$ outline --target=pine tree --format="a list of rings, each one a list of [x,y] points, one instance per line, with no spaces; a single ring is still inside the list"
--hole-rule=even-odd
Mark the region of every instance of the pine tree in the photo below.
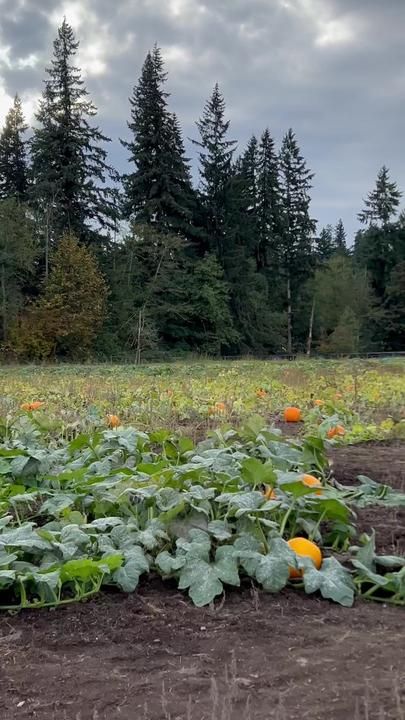
[[[277,272],[280,262],[279,249],[281,226],[281,204],[278,161],[273,138],[267,128],[262,134],[258,151],[257,190],[258,240],[257,238],[256,258],[258,270],[269,266],[273,273]]]
[[[333,240],[335,251],[341,254],[348,254],[347,243],[347,236],[344,227],[342,219],[340,218],[337,223],[334,232]]]
[[[230,121],[225,119],[225,102],[217,83],[210,98],[205,105],[202,117],[196,124],[200,134],[200,141],[193,141],[196,146],[200,148],[199,156],[201,185],[201,195],[206,217],[206,228],[209,248],[215,252],[222,264],[227,247],[226,229],[225,230],[229,185],[232,174],[232,160],[236,145],[236,141],[228,140],[227,137]]]
[[[23,137],[28,127],[25,122],[20,98],[16,94],[12,107],[7,114],[4,127],[0,135],[0,199],[15,198],[21,201],[26,200],[28,187],[27,170],[26,142]]]
[[[159,48],[155,46],[153,50],[147,54],[138,84],[134,88],[130,101],[131,109],[131,119],[128,126],[132,134],[131,141],[121,141],[129,152],[129,162],[136,167],[132,172],[123,177],[124,193],[124,213],[126,217],[140,224],[152,224],[158,231],[169,232],[179,232],[184,236],[192,235],[193,207],[193,193],[188,162],[185,157],[184,146],[180,127],[177,117],[168,111],[167,102],[169,95],[164,89],[167,76]]]
[[[46,227],[46,240],[51,242],[66,232],[72,232],[83,241],[91,241],[98,238],[97,229],[114,229],[116,220],[116,200],[114,192],[106,184],[107,180],[115,181],[116,175],[106,162],[107,153],[102,144],[108,140],[97,127],[92,127],[90,121],[96,114],[96,108],[89,99],[79,69],[71,64],[79,46],[72,29],[65,19],[59,29],[57,38],[54,42],[54,55],[51,65],[47,70],[48,76],[37,116],[38,126],[35,130],[31,145],[34,183],[33,200],[36,209]]]
[[[19,202],[17,198],[11,198],[0,201],[0,315],[1,319],[0,326],[1,330],[0,335],[3,342],[7,342],[10,325],[24,301],[23,293],[25,281],[34,268],[36,253],[32,223],[28,217],[24,205]]]
[[[290,129],[284,137],[280,154],[280,183],[282,195],[282,221],[281,264],[286,284],[287,308],[287,352],[291,354],[293,341],[292,332],[292,318],[294,301],[301,282],[311,270],[312,260],[312,245],[316,224],[309,214],[311,181],[314,176],[306,166],[306,162],[301,154],[293,131]]]
[[[333,235],[333,229],[332,225],[328,224],[321,231],[318,238],[316,240],[316,257],[319,263],[323,263],[330,259],[334,252],[335,248],[335,243]]]
[[[402,194],[398,189],[396,182],[390,181],[389,176],[389,171],[384,164],[378,174],[375,189],[369,193],[364,202],[365,206],[364,210],[357,215],[361,223],[370,225],[375,225],[386,228],[397,211]]]

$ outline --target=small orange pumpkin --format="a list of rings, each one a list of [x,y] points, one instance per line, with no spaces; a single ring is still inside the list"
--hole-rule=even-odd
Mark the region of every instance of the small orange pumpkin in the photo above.
[[[302,416],[301,411],[299,408],[291,406],[292,407],[286,407],[284,411],[284,420],[287,422],[298,422],[301,420]]]
[[[304,474],[301,478],[302,483],[308,487],[312,487],[321,488],[316,490],[315,494],[318,495],[322,495],[322,485],[319,479],[312,475],[308,474]]]
[[[346,431],[345,432],[345,428],[341,425],[337,425],[329,429],[327,433],[327,438],[332,439],[337,436],[344,436]]]
[[[35,402],[27,403],[23,403],[20,407],[20,409],[26,412],[31,412],[40,409],[44,404],[44,402],[38,401],[33,401]]]
[[[322,564],[322,554],[320,549],[314,542],[302,537],[296,537],[288,540],[289,547],[298,555],[302,557],[309,557],[312,561],[317,569],[319,570]],[[289,570],[289,575],[290,579],[294,579],[301,578],[303,573],[302,570],[290,567]]]
[[[214,408],[215,406],[215,411],[219,413],[224,413],[226,409],[225,403],[221,402],[216,402]]]
[[[121,423],[119,418],[118,416],[113,414],[109,414],[108,416],[107,414],[107,423],[109,427],[113,429],[118,427]]]

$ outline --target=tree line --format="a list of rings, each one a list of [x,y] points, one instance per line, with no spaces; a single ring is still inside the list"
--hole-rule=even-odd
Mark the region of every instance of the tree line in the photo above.
[[[223,96],[217,84],[206,102],[192,141],[198,156],[199,181],[194,185],[179,118],[171,111],[164,60],[157,45],[148,53],[130,98],[126,138],[120,140],[127,153],[127,172],[121,176],[108,162],[107,146],[110,141],[96,124],[97,112],[74,60],[79,45],[67,20],[59,27],[33,130],[29,133],[17,95],[0,135],[0,345],[2,357],[23,360],[101,358],[141,360],[153,354],[198,352],[211,355],[286,352],[345,352],[405,349],[405,213],[400,211],[401,193],[384,165],[358,216],[361,226],[350,249],[341,218],[319,231],[311,212],[312,177],[293,130],[287,130],[278,149],[268,128],[252,138],[240,154],[232,135]]]

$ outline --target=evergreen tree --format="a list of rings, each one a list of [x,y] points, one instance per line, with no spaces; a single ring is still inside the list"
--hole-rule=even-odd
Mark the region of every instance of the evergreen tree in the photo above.
[[[200,148],[199,156],[201,185],[201,195],[205,213],[205,227],[207,235],[207,247],[216,253],[221,263],[223,262],[227,244],[225,225],[226,225],[227,205],[229,198],[229,184],[232,173],[232,160],[236,145],[236,141],[227,139],[229,120],[225,120],[225,102],[217,83],[210,98],[205,105],[202,117],[196,124],[200,134],[200,141],[193,140],[194,144]]]
[[[397,189],[397,184],[389,179],[389,172],[385,164],[378,173],[375,189],[369,193],[364,202],[366,207],[357,215],[361,223],[370,225],[376,225],[383,228],[386,228],[397,211],[402,193]]]
[[[111,229],[115,227],[116,217],[116,205],[115,194],[106,184],[107,180],[116,180],[116,175],[106,163],[107,152],[101,145],[108,140],[97,127],[92,127],[90,121],[96,114],[96,108],[89,99],[79,69],[71,64],[79,46],[72,29],[65,19],[59,29],[57,38],[54,42],[54,56],[48,74],[37,118],[39,125],[35,128],[31,146],[34,179],[33,200],[37,212],[46,228],[46,240],[51,242],[65,232],[73,233],[82,240],[89,241],[96,239],[98,229]]]
[[[159,48],[155,46],[153,50],[147,54],[138,84],[134,88],[130,101],[131,109],[131,120],[127,123],[133,137],[128,141],[120,141],[129,150],[129,162],[136,168],[123,178],[124,192],[124,213],[126,217],[140,224],[153,224],[157,230],[167,232],[179,232],[184,236],[192,235],[193,205],[194,200],[188,163],[185,157],[184,146],[180,127],[177,117],[169,112],[167,105],[168,94],[164,89],[167,76]]]
[[[334,252],[335,248],[335,244],[333,234],[333,229],[332,225],[328,224],[321,231],[318,238],[316,240],[316,257],[319,263],[323,263],[330,259]]]
[[[316,224],[309,214],[311,181],[314,176],[306,166],[306,162],[301,154],[293,131],[290,129],[284,137],[280,154],[280,183],[282,195],[282,228],[281,253],[281,265],[286,284],[287,314],[287,352],[292,353],[293,338],[292,329],[293,307],[300,285],[311,270],[312,262],[312,245]]]
[[[7,114],[4,127],[0,135],[0,199],[12,198],[13,197],[21,201],[26,200],[28,187],[27,170],[26,142],[23,137],[28,127],[25,122],[20,98],[16,94],[12,107]]]
[[[281,206],[278,160],[273,139],[266,128],[261,137],[258,152],[257,191],[257,205],[258,227],[256,251],[256,260],[258,269],[270,268],[273,273],[278,273],[280,262]]]
[[[344,227],[342,219],[339,219],[335,227],[333,240],[334,242],[335,251],[342,254],[347,254],[348,251],[347,246],[347,236]]]
[[[405,260],[402,260],[392,271],[386,289],[386,296],[384,304],[385,344],[387,349],[395,351],[403,351],[405,348]]]
[[[26,209],[15,197],[0,201],[0,313],[1,320],[0,335],[3,342],[8,342],[9,329],[24,301],[23,291],[28,274],[33,272],[36,255],[32,223],[27,216]]]

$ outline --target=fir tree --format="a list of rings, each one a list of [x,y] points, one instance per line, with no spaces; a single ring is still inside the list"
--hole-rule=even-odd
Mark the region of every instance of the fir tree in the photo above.
[[[369,193],[364,202],[366,207],[357,215],[362,224],[375,225],[386,228],[397,211],[402,193],[397,189],[397,184],[389,179],[389,172],[385,164],[378,173],[375,189]]]
[[[319,263],[323,263],[330,259],[334,252],[335,248],[335,243],[333,235],[333,229],[332,225],[328,224],[321,231],[318,238],[316,240],[316,256]]]
[[[262,134],[258,151],[257,192],[258,235],[256,253],[256,258],[258,269],[269,267],[273,272],[277,272],[280,261],[279,252],[279,247],[281,227],[281,206],[278,161],[273,138],[267,128]]]
[[[347,254],[348,251],[347,246],[347,236],[344,227],[342,219],[339,219],[337,223],[334,231],[333,242],[335,251],[341,254]]]
[[[47,229],[47,239],[51,241],[65,232],[72,232],[82,240],[90,241],[97,237],[97,229],[110,229],[115,227],[116,217],[116,205],[114,193],[106,184],[106,180],[113,180],[117,177],[106,162],[107,152],[101,145],[108,140],[97,127],[92,127],[90,121],[96,114],[96,108],[89,99],[79,70],[72,63],[79,44],[75,39],[73,31],[65,19],[59,29],[57,38],[54,42],[54,55],[51,65],[47,70],[48,76],[37,116],[38,126],[34,131],[32,142],[32,155],[34,186],[33,191],[33,202]]]
[[[179,123],[177,117],[169,112],[167,105],[168,94],[164,89],[167,75],[164,68],[160,50],[156,45],[153,50],[147,54],[138,84],[134,88],[130,101],[131,109],[131,120],[127,123],[133,137],[128,141],[121,141],[129,152],[129,162],[135,166],[135,170],[123,177],[124,193],[124,213],[126,217],[140,224],[152,224],[158,231],[171,232],[180,232],[184,237],[192,234],[191,226],[193,219],[193,193],[188,162],[185,157],[183,140]]]
[[[287,331],[287,352],[292,353],[292,323],[293,305],[299,285],[311,270],[312,258],[312,244],[316,223],[309,215],[311,181],[314,176],[306,166],[306,162],[301,154],[293,131],[290,129],[284,137],[280,154],[280,182],[282,194],[282,219],[281,264],[286,283],[287,309],[288,326]]]
[[[206,219],[206,228],[209,248],[215,251],[218,257],[222,263],[226,251],[227,241],[225,228],[226,220],[229,184],[232,173],[232,160],[236,145],[236,141],[227,139],[229,120],[225,120],[225,102],[217,83],[210,98],[205,105],[202,117],[196,124],[200,134],[200,141],[193,141],[196,146],[200,148],[199,156],[202,200],[204,207]]]
[[[0,135],[0,199],[15,198],[21,201],[26,200],[28,187],[27,172],[26,142],[23,137],[28,127],[25,123],[20,97],[16,94],[12,107],[7,114],[4,127]]]

